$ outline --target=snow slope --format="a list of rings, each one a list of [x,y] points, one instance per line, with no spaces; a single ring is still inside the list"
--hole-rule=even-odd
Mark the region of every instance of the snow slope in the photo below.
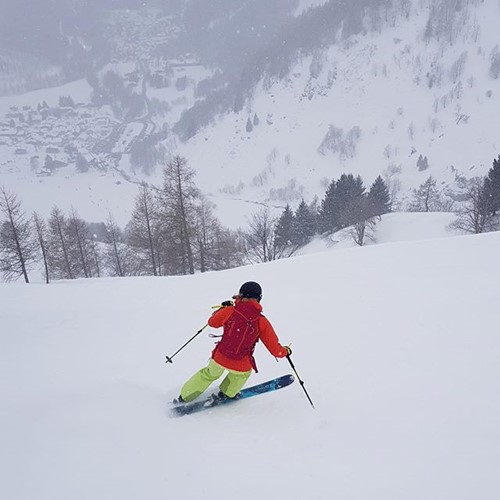
[[[262,498],[364,500],[498,499],[500,494],[500,400],[500,339],[497,331],[500,233],[491,234],[404,242],[307,255],[263,265],[186,277],[77,280],[46,285],[0,284],[0,430],[0,497],[11,500],[78,500],[159,498],[248,499]],[[317,408],[313,411],[297,383],[282,391],[204,413],[177,419],[168,417],[168,401],[175,396],[184,380],[205,363],[214,341],[203,334],[168,365],[163,361],[205,324],[211,305],[228,298],[249,278],[262,282],[264,309],[284,343],[292,342],[293,358]],[[275,362],[259,345],[256,354],[260,372],[250,379],[254,383],[291,371],[286,361]]]
[[[5,114],[11,106],[30,106],[35,109],[39,103],[45,102],[50,106],[57,106],[60,96],[72,96],[76,98],[76,102],[89,102],[91,95],[91,86],[84,80],[78,80],[61,86],[33,91],[21,95],[13,96],[4,96],[0,97],[0,114]]]
[[[402,213],[392,213],[383,215],[377,223],[372,232],[368,229],[364,241],[365,246],[377,244],[392,243],[450,237],[460,233],[456,230],[452,230],[449,226],[456,218],[453,213],[434,213],[430,212],[420,213],[406,212]],[[307,245],[299,249],[297,253],[303,255],[329,250],[347,249],[356,247],[352,234],[352,228],[347,228],[343,230],[329,235],[317,236]]]
[[[500,79],[491,79],[489,72],[491,55],[498,44],[497,28],[500,15],[499,2],[485,1],[461,6],[469,12],[460,32],[453,44],[433,39],[426,43],[423,38],[430,8],[423,2],[413,4],[408,18],[401,15],[378,31],[352,37],[325,50],[303,58],[293,67],[286,79],[263,83],[241,113],[228,113],[180,147],[193,165],[205,165],[209,157],[211,169],[199,168],[199,184],[216,196],[220,196],[219,187],[244,185],[239,197],[262,201],[298,204],[303,196],[308,201],[315,195],[324,196],[323,182],[347,172],[361,175],[368,187],[379,174],[400,188],[399,201],[406,201],[412,188],[417,187],[431,175],[444,185],[455,187],[456,174],[468,177],[485,174],[500,151],[496,130],[500,127],[498,99],[500,88]],[[340,131],[345,148],[319,150],[331,125]],[[247,120],[257,114],[260,123],[250,132],[246,131]],[[420,155],[428,160],[428,168],[421,170],[416,165]],[[346,138],[351,130],[356,130],[360,138],[351,141]],[[294,185],[280,198],[276,191],[290,184]]]

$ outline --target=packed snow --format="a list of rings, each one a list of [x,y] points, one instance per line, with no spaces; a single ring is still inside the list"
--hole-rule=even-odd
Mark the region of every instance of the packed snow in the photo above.
[[[480,499],[495,500],[500,496],[500,367],[500,338],[498,334],[499,232],[475,236],[454,236],[325,251],[266,264],[185,277],[93,279],[27,285],[20,283],[0,284],[1,391],[0,497],[11,500],[65,500],[161,498],[246,499],[262,498],[364,500]],[[164,360],[204,325],[214,306],[229,297],[248,279],[262,283],[264,311],[284,343],[292,343],[292,358],[317,408],[312,410],[298,382],[277,392],[189,416],[172,419],[169,406],[184,381],[207,361],[214,342],[207,329],[167,365]],[[286,360],[275,361],[260,344],[255,351],[260,372],[252,376],[248,385],[292,372]],[[392,232],[402,231],[393,221]]]

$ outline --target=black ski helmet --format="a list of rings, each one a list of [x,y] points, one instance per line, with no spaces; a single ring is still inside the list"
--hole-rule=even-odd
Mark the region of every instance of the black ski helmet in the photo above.
[[[240,296],[246,298],[252,298],[256,299],[260,302],[262,295],[262,288],[258,283],[251,281],[245,283],[240,287],[239,294]]]

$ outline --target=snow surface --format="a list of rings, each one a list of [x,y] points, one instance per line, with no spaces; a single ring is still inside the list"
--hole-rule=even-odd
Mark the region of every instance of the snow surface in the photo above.
[[[176,498],[225,499],[285,498],[289,499],[388,500],[497,500],[500,495],[500,366],[500,338],[497,331],[500,233],[383,244],[307,255],[272,263],[186,277],[94,279],[57,282],[50,285],[0,284],[0,430],[0,497],[11,500],[93,500],[115,498],[123,500]],[[163,361],[204,325],[213,305],[230,297],[243,281],[258,280],[264,288],[263,306],[284,344],[292,341],[293,359],[317,408],[313,411],[297,383],[278,392],[187,417],[170,418],[168,401],[177,395],[182,382],[206,362],[214,342],[206,335],[199,336],[168,365]],[[256,355],[260,371],[249,380],[253,384],[291,371],[285,359],[276,362],[259,344]]]
[[[329,1],[327,0],[299,0],[299,4],[297,8],[296,7],[295,15],[299,15],[302,14],[309,9],[317,7],[323,5]]]
[[[0,97],[0,114],[5,114],[11,106],[16,106],[21,107],[26,105],[36,109],[38,104],[44,101],[50,106],[57,106],[60,96],[72,96],[76,98],[78,102],[82,102],[89,103],[91,97],[92,89],[86,80],[79,80],[57,87],[42,89],[15,96],[4,96]]]
[[[417,213],[405,212],[403,213],[391,213],[383,215],[377,223],[372,231],[367,230],[364,245],[368,245],[406,241],[412,241],[447,237],[457,235],[459,231],[448,228],[456,217],[454,213]],[[334,250],[358,247],[351,234],[352,230],[350,227],[336,233],[316,237],[308,244],[298,250],[299,255],[314,253],[331,249]]]

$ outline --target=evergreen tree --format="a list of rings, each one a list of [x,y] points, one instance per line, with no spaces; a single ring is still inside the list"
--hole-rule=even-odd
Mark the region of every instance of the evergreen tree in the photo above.
[[[274,231],[274,242],[276,258],[283,258],[290,257],[297,250],[298,246],[294,241],[294,220],[295,218],[293,212],[288,204],[277,221]]]
[[[316,215],[311,207],[310,207],[302,200],[295,213],[293,224],[293,242],[300,247],[305,245],[310,242],[316,233],[317,224]]]
[[[419,155],[419,157],[417,161],[417,166],[419,171],[423,171],[429,168],[428,160],[427,156],[423,157],[422,155]]]
[[[492,215],[496,215],[500,210],[500,154],[497,159],[494,159],[492,168],[489,171],[487,176],[485,180],[485,193],[487,198],[487,202],[492,213]]]
[[[73,98],[70,96],[60,96],[59,99],[59,107],[75,107],[75,104]]]
[[[337,182],[336,189],[336,195],[334,199],[334,211],[337,221],[337,229],[345,228],[366,217],[367,213],[360,213],[359,207],[365,206],[359,203],[360,199],[364,198],[365,194],[365,189],[360,175],[355,178],[352,174],[343,174]]]
[[[336,221],[337,214],[335,209],[336,187],[336,181],[332,180],[327,189],[325,196],[321,202],[318,215],[319,229],[322,233],[325,232],[333,232],[337,226],[337,219]]]
[[[252,132],[253,128],[253,126],[252,122],[249,117],[247,120],[246,126],[246,130],[248,133]]]
[[[29,219],[25,215],[20,202],[15,194],[9,192],[4,188],[0,188],[0,213],[3,217],[0,220],[0,269],[7,280],[17,279],[22,275],[26,283],[29,283],[28,272],[31,266],[37,258],[36,246],[36,242],[33,237],[31,224]]]
[[[45,158],[44,164],[44,168],[48,171],[52,172],[54,169],[54,161],[52,157],[51,156],[47,154]]]
[[[367,217],[365,210],[365,204],[360,202],[366,195],[362,180],[360,176],[355,177],[351,174],[342,174],[338,181],[332,181],[327,190],[325,197],[322,201],[319,216],[319,221],[320,231],[337,231],[353,224]]]
[[[382,215],[391,211],[391,206],[390,195],[386,184],[380,175],[375,179],[372,185],[368,194],[368,208],[370,217]]]

